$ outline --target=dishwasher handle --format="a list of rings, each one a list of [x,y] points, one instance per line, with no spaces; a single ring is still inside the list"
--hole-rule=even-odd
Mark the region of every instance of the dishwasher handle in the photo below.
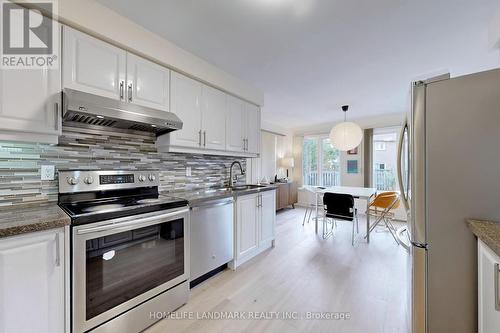
[[[191,206],[191,210],[197,210],[202,208],[206,208],[222,206],[223,206],[235,203],[233,202],[235,201],[231,198],[232,199],[215,200],[204,202],[194,205]]]

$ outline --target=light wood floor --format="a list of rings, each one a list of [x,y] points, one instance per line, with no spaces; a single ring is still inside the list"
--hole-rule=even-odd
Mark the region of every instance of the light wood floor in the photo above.
[[[265,311],[294,311],[301,315],[307,312],[349,312],[350,320],[196,320],[164,319],[148,329],[146,333],[175,332],[326,332],[355,333],[359,332],[382,333],[407,332],[406,319],[407,254],[398,246],[387,232],[374,231],[370,244],[361,241],[353,248],[350,243],[351,226],[349,222],[340,222],[333,238],[323,240],[320,235],[315,235],[313,221],[305,227],[301,226],[304,209],[299,208],[278,213],[276,247],[262,254],[234,271],[227,270],[192,289],[189,302],[178,311],[194,312],[195,316],[208,312]],[[364,232],[364,219],[360,218],[360,232]]]

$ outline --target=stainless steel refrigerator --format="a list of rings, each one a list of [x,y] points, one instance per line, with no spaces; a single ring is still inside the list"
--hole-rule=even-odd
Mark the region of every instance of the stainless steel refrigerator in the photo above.
[[[468,218],[490,219],[500,221],[500,69],[485,72],[453,78],[448,75],[414,83],[412,87],[412,108],[400,136],[400,153],[399,180],[404,204],[409,214],[408,232],[410,241],[411,288],[409,300],[411,333],[470,333],[477,332],[477,249],[476,240],[465,223]]]

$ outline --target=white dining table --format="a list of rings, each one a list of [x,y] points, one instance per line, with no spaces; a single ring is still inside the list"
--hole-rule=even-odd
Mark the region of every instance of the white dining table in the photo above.
[[[302,189],[315,193],[315,208],[316,212],[315,221],[315,232],[318,233],[319,202],[320,196],[325,193],[332,193],[347,194],[352,195],[355,199],[359,199],[366,200],[366,212],[368,212],[370,202],[373,196],[375,196],[377,192],[376,188],[359,187],[341,186],[324,187],[316,186],[303,186]],[[370,240],[370,218],[368,213],[366,215],[366,237],[368,244]]]

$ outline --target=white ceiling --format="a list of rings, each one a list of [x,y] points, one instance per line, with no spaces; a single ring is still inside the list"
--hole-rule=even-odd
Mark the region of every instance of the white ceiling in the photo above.
[[[335,121],[343,118],[339,105],[350,104],[349,118],[358,118],[407,111],[409,81],[423,75],[448,70],[455,76],[500,66],[500,53],[488,47],[488,27],[500,4],[499,0],[186,0],[97,0],[103,4],[219,67],[258,87],[265,93],[263,120],[289,128],[294,128]]]

